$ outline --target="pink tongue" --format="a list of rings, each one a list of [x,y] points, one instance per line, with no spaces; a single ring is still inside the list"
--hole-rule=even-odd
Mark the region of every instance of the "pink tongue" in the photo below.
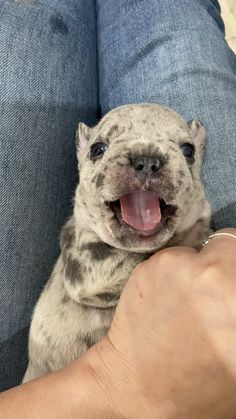
[[[161,220],[161,214],[158,196],[150,191],[136,191],[120,198],[121,207],[121,211],[122,217],[125,222],[132,227],[137,230],[141,230],[146,231],[155,229]]]

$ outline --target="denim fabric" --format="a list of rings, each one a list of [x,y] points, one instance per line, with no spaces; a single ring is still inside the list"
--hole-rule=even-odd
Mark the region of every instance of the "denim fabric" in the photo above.
[[[224,38],[224,27],[220,14],[219,3],[214,0],[118,0],[97,0],[98,24],[99,91],[102,114],[118,105],[145,101],[163,104],[174,108],[187,119],[198,118],[204,123],[208,133],[208,143],[203,173],[209,198],[214,208],[214,219],[216,228],[236,225],[236,65],[236,56],[229,48]]]
[[[61,226],[71,210],[71,198],[77,176],[75,153],[75,129],[79,120],[94,124],[97,116],[97,73],[95,9],[93,0],[80,1],[76,0],[45,1],[31,0],[0,1],[0,176],[0,381],[1,390],[19,383],[26,366],[27,358],[27,335],[32,309],[51,270],[58,252],[58,237]]]
[[[208,194],[213,205],[216,226],[236,225],[236,164],[236,61],[235,56],[224,40],[224,28],[219,12],[218,2],[213,0],[39,0],[0,0],[0,171],[0,390],[18,384],[23,374],[26,363],[26,340],[32,308],[51,270],[58,252],[57,238],[61,226],[71,209],[71,196],[77,177],[74,144],[75,127],[79,119],[93,125],[101,110],[102,114],[117,105],[142,101],[160,103],[173,107],[188,119],[196,117],[202,120],[208,131],[208,142],[204,171]]]

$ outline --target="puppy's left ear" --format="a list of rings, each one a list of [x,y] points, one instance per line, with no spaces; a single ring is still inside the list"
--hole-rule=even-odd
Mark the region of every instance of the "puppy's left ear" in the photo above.
[[[206,132],[204,127],[202,123],[198,120],[190,120],[192,121],[188,121],[187,123],[190,129],[190,136],[194,144],[199,151],[202,152],[204,148],[206,140]]]
[[[79,123],[78,128],[76,134],[76,142],[77,154],[78,158],[86,146],[90,138],[91,130],[87,125],[83,123]]]

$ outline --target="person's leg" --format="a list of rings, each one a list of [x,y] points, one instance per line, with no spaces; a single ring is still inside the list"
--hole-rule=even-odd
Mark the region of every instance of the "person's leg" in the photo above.
[[[236,56],[229,48],[224,38],[224,27],[220,16],[219,5],[216,0],[119,0],[109,0],[105,2],[97,0],[98,29],[99,75],[100,101],[103,113],[114,107],[127,103],[144,102],[154,102],[173,107],[187,119],[198,118],[204,123],[208,133],[208,143],[204,169],[204,177],[209,198],[214,208],[214,220],[217,228],[236,224],[236,165],[235,161],[236,151]]]
[[[95,8],[93,0],[36,0],[30,1],[12,0],[6,1],[0,0],[0,194],[0,391],[20,382],[26,367],[27,357],[27,335],[32,309],[44,284],[48,277],[58,252],[58,237],[61,226],[71,209],[71,200],[77,172],[77,164],[75,158],[75,130],[79,119],[92,124],[96,121],[97,103],[97,73]]]

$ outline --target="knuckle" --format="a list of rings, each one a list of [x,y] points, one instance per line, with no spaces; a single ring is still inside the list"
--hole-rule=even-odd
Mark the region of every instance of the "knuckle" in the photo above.
[[[218,260],[210,260],[206,262],[205,262],[203,266],[200,269],[200,275],[201,279],[205,281],[210,282],[221,280],[224,278],[225,274],[224,267],[223,269],[223,264]]]
[[[179,247],[175,247],[163,249],[156,253],[151,259],[153,261],[157,262],[162,266],[167,266],[173,265],[171,266],[179,265],[180,261],[184,260],[187,264],[189,260],[189,255],[185,248],[180,246]]]
[[[173,263],[174,258],[174,255],[171,248],[167,248],[169,249],[164,249],[156,253],[150,260],[151,262],[158,263],[164,264],[162,265],[169,264],[171,260]]]

